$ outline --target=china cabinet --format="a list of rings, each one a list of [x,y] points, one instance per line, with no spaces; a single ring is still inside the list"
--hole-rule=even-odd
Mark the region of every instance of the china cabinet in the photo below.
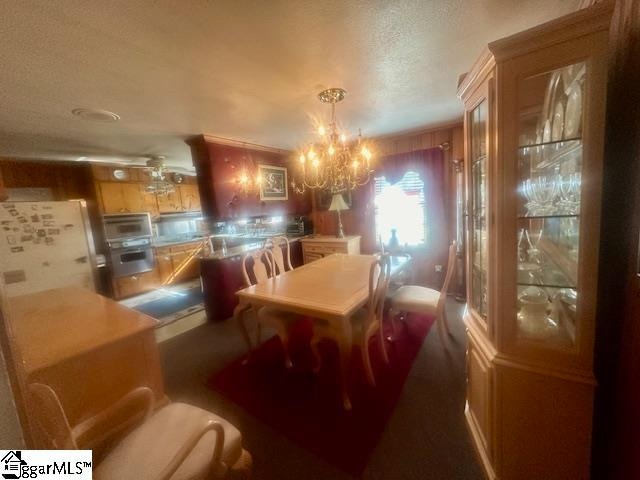
[[[606,85],[608,29],[612,6],[607,3],[591,7],[490,44],[460,83],[458,93],[464,104],[467,231],[467,308],[464,315],[468,333],[466,421],[488,478],[540,478],[587,478],[589,474],[592,405],[595,385],[593,363]]]

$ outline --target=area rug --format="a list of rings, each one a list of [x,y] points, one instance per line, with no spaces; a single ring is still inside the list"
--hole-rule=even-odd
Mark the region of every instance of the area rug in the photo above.
[[[354,349],[350,365],[349,388],[353,409],[349,412],[343,410],[338,379],[338,348],[329,341],[320,344],[322,367],[319,373],[313,374],[314,361],[309,349],[312,325],[309,318],[299,322],[292,338],[291,348],[294,367],[288,371],[284,366],[282,345],[278,337],[272,338],[255,350],[248,365],[242,365],[244,357],[238,359],[208,379],[208,386],[219,392],[263,422],[329,463],[354,476],[361,475],[394,409],[412,365],[433,322],[433,316],[410,315],[404,324],[400,323],[395,343],[385,342],[391,361],[387,366],[382,359],[377,338],[372,339],[369,346],[376,383],[375,388],[367,384],[359,350]]]
[[[198,286],[184,290],[166,290],[166,294],[157,299],[131,307],[156,319],[160,320],[161,324],[166,324],[196,312],[204,308],[202,288]]]

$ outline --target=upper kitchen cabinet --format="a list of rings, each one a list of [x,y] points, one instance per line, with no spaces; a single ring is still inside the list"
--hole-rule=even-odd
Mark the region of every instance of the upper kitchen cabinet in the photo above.
[[[201,204],[198,186],[199,185],[183,184],[177,187],[180,192],[181,204],[183,210],[188,212],[197,211],[201,211]]]
[[[125,182],[120,183],[110,182],[99,182],[97,185],[97,196],[103,212],[107,214],[118,213],[123,213],[144,212],[149,210],[141,184]]]
[[[459,94],[464,103],[466,148],[468,309],[465,314],[468,336],[466,419],[488,478],[520,478],[525,471],[530,478],[588,478],[595,379],[593,370],[605,111],[608,35],[612,5],[605,2],[490,44],[459,85]],[[527,437],[536,441],[522,443],[508,440]]]
[[[158,209],[159,213],[176,213],[184,211],[182,206],[181,193],[178,187],[174,191],[163,195],[157,195],[156,197]]]
[[[149,212],[153,218],[162,213],[176,213],[200,211],[200,197],[195,178],[183,176],[178,180],[185,183],[175,183],[175,191],[167,195],[156,195],[146,192],[145,186],[150,180],[148,172],[143,168],[123,168],[92,165],[92,171],[95,182],[97,196],[103,213],[116,213]]]
[[[258,191],[243,192],[238,183],[242,171],[251,175],[256,173],[258,165],[263,164],[289,168],[290,152],[273,148],[254,146],[241,146],[217,143],[207,136],[199,136],[188,141],[192,151],[192,155],[197,172],[203,213],[210,218],[219,219],[241,218],[270,215],[308,214],[311,210],[311,200],[308,192],[303,195],[296,194],[288,184],[288,200],[262,201]]]

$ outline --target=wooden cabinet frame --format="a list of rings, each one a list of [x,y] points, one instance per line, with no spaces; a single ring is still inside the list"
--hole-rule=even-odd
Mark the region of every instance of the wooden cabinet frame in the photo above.
[[[464,313],[469,343],[467,362],[468,374],[466,420],[475,447],[488,478],[521,478],[524,472],[536,479],[588,478],[594,389],[593,354],[595,326],[606,88],[608,29],[612,11],[611,3],[600,3],[543,25],[489,44],[460,84],[458,92],[465,105],[465,172],[467,220],[467,300],[472,300],[471,261],[471,112],[485,98],[488,103],[487,136],[487,190],[488,286],[486,323],[470,306]],[[585,85],[582,96],[581,168],[578,267],[575,288],[578,292],[576,332],[572,347],[521,336],[517,326],[518,196],[519,109],[521,93],[527,94],[523,80],[580,62],[586,63]]]

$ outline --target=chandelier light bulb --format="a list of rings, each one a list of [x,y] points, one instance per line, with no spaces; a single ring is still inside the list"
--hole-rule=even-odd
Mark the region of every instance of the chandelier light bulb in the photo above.
[[[373,174],[369,163],[373,156],[369,148],[364,146],[360,134],[355,142],[349,143],[347,133],[338,127],[339,123],[336,118],[336,105],[345,98],[346,92],[343,88],[330,88],[318,93],[318,99],[330,107],[330,116],[326,124],[314,123],[314,129],[318,134],[315,140],[306,144],[306,148],[299,152],[300,167],[292,180],[294,191],[301,194],[308,189],[325,191],[332,194],[341,193],[353,190],[368,183],[371,179]],[[311,168],[306,168],[307,160]]]

